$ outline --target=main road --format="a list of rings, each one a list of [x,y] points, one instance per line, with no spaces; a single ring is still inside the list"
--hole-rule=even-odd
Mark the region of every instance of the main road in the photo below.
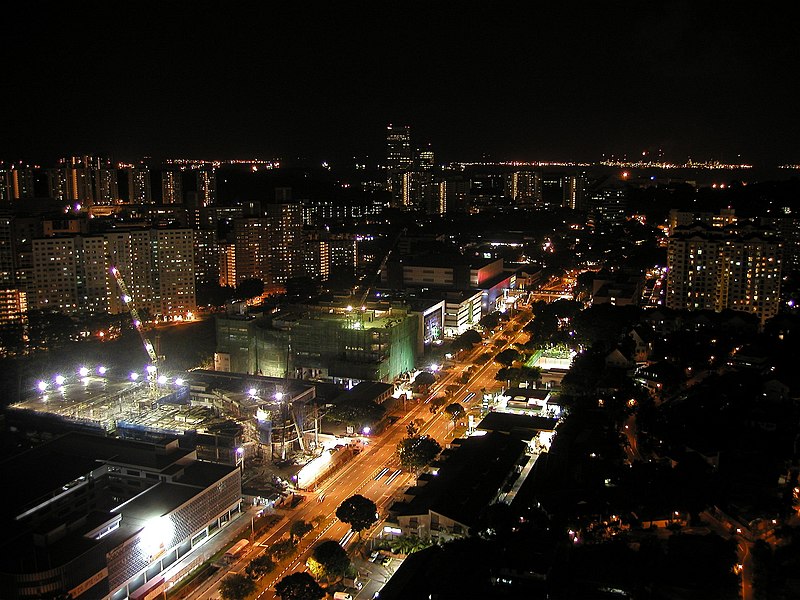
[[[396,452],[397,445],[406,435],[406,426],[413,421],[421,422],[420,433],[430,435],[443,445],[452,438],[454,426],[443,409],[432,415],[427,399],[414,406],[380,436],[372,439],[363,451],[350,461],[337,473],[322,484],[315,492],[306,494],[306,499],[290,513],[289,517],[256,541],[242,557],[228,568],[222,569],[191,596],[198,600],[218,599],[220,580],[229,573],[242,572],[249,561],[263,553],[266,547],[283,538],[288,538],[292,522],[299,520],[320,522],[319,526],[300,541],[296,554],[280,563],[278,569],[257,582],[258,592],[254,597],[260,600],[275,599],[274,586],[281,578],[295,571],[304,570],[306,561],[315,545],[323,539],[331,539],[347,545],[353,537],[349,526],[337,520],[334,513],[343,500],[357,493],[374,501],[381,515],[385,515],[398,492],[412,483],[412,475],[401,470]],[[481,400],[481,387],[490,387],[498,367],[493,360],[489,360],[475,371],[467,384],[460,384],[461,367],[442,374],[430,390],[429,399],[454,384],[458,385],[451,397],[469,409]],[[502,340],[501,348],[494,345],[505,333],[501,329],[487,340],[487,346],[479,344],[458,362],[471,365],[479,355],[485,352],[495,353],[525,334],[520,331],[510,341]],[[518,314],[510,323],[522,324]]]

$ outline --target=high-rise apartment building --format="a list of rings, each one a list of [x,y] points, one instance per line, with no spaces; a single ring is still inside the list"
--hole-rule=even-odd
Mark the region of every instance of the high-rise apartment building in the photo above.
[[[539,206],[542,201],[542,178],[541,173],[534,171],[519,171],[510,173],[506,181],[506,193],[517,206],[526,207]]]
[[[152,203],[152,197],[150,177],[150,171],[146,168],[129,168],[124,170],[127,176],[128,196],[127,201],[134,204],[147,204]]]
[[[196,170],[196,187],[198,207],[206,207],[213,206],[216,202],[216,174],[213,168]]]
[[[217,241],[217,231],[214,229],[198,229],[193,231],[194,237],[194,257],[195,275],[196,285],[216,283],[220,280],[220,250]]]
[[[29,168],[14,166],[10,168],[0,168],[0,201],[8,202],[35,197],[34,185],[35,179],[33,169]]]
[[[467,178],[460,177],[446,179],[440,182],[439,187],[439,193],[438,214],[458,212],[465,212],[469,206],[469,202],[471,183]]]
[[[108,270],[106,239],[102,236],[73,236],[44,238],[33,240],[32,250],[33,264],[33,283],[35,290],[36,308],[54,310],[68,315],[89,314],[100,314],[109,312],[109,304],[112,282]]]
[[[782,263],[782,242],[773,232],[748,226],[717,228],[699,223],[688,226],[677,227],[670,237],[668,251],[668,267],[666,304],[668,308],[689,310],[706,309],[717,311],[731,309],[756,315],[762,324],[777,314],[779,306]]]
[[[183,194],[182,171],[175,171],[165,170],[161,172],[162,192],[162,204],[183,204]]]
[[[303,244],[302,233],[303,225],[302,208],[301,204],[281,203],[265,205],[266,213],[269,224],[271,239],[270,268],[270,283],[285,283],[287,279],[303,274]]]
[[[107,205],[112,205],[117,203],[120,198],[117,176],[117,170],[108,168],[90,170],[92,183],[91,196],[92,204]]]
[[[144,229],[127,231],[116,231],[94,236],[62,236],[34,239],[32,243],[32,283],[36,307],[53,309],[66,314],[119,314],[127,310],[110,270],[111,266],[116,266],[122,274],[137,307],[153,316],[169,318],[183,316],[195,309],[195,293],[193,235],[190,229]]]
[[[265,217],[247,217],[234,219],[233,224],[234,256],[234,264],[232,268],[235,273],[235,282],[228,281],[228,285],[236,285],[244,279],[260,279],[266,283],[271,282],[270,262],[272,246],[272,238],[270,228],[270,220]],[[229,265],[228,272],[232,269]]]

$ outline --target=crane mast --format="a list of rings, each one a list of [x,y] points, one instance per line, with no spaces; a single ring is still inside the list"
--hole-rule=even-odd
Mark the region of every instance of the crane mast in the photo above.
[[[127,287],[120,271],[113,265],[110,271],[122,293],[122,299],[126,308],[130,313],[133,320],[133,324],[139,335],[146,351],[153,365],[157,366],[158,360],[158,356],[152,343],[148,340],[143,331],[142,326],[142,322],[137,310],[134,305],[132,297],[128,291]]]

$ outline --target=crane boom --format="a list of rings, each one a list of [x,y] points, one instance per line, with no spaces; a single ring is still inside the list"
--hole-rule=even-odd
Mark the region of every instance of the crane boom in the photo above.
[[[144,334],[142,327],[142,323],[137,310],[134,305],[132,297],[129,293],[127,287],[120,271],[113,265],[110,271],[122,293],[122,299],[127,309],[130,313],[133,319],[133,325],[139,334],[146,351],[153,364],[158,363],[158,357],[153,345]]]

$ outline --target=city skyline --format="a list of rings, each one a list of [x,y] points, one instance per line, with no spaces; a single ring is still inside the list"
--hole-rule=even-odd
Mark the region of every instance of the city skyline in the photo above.
[[[41,3],[10,8],[9,21],[19,23],[3,40],[11,92],[4,97],[1,160],[47,161],[81,152],[131,159],[144,156],[257,157],[303,157],[341,164],[356,157],[374,164],[383,160],[386,124],[411,125],[415,149],[431,144],[439,162],[480,159],[597,161],[613,156],[647,155],[761,165],[800,162],[793,144],[799,129],[786,76],[798,56],[787,12],[752,14],[743,10],[672,2],[656,7],[624,2],[579,9],[570,5],[525,10],[508,4],[404,5],[402,11],[362,4],[332,7],[311,3],[296,7],[266,7],[245,3],[223,13],[208,5],[138,3],[123,16],[118,9],[98,3],[75,8]]]

